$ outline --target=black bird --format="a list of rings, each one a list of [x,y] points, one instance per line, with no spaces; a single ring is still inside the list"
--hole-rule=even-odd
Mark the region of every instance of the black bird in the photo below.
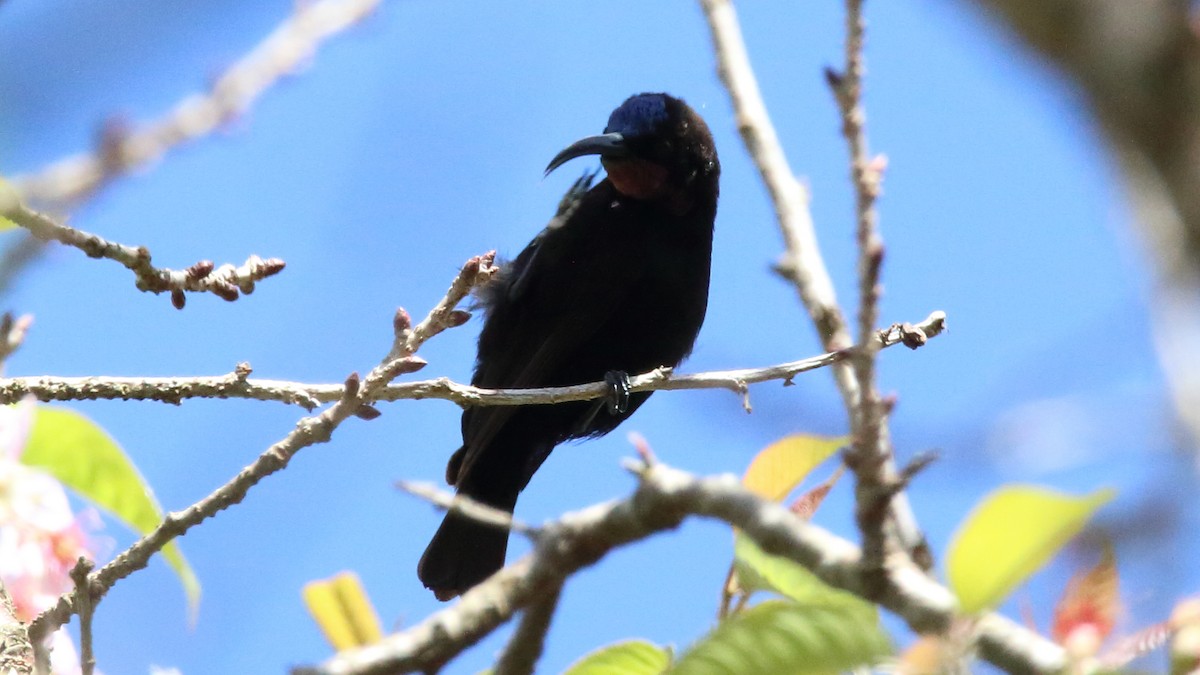
[[[714,220],[717,209],[719,162],[706,122],[681,100],[659,92],[631,96],[611,114],[603,134],[581,139],[560,152],[545,169],[547,174],[574,157],[599,155],[608,177],[589,190],[587,176],[564,201],[556,218],[480,292],[479,300],[486,313],[472,385],[490,388],[518,388],[564,386],[604,380],[613,388],[608,399],[550,405],[467,408],[462,417],[463,446],[449,460],[445,478],[458,492],[490,506],[512,512],[520,492],[556,445],[570,439],[604,436],[625,420],[649,397],[649,392],[628,393],[628,375],[679,364],[690,352],[706,313]],[[442,601],[455,597],[487,578],[504,565],[508,532],[448,513],[417,566],[419,579]]]

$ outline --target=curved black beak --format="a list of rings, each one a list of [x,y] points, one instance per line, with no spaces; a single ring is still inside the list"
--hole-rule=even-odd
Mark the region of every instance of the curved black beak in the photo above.
[[[625,142],[624,136],[619,133],[608,133],[600,135],[587,137],[575,142],[563,150],[554,157],[545,170],[545,176],[569,160],[586,155],[599,155],[603,157],[627,157],[631,154]]]

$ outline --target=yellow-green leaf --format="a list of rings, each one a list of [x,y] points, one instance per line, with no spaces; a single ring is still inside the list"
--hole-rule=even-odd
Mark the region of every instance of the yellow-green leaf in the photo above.
[[[0,177],[0,212],[5,211],[13,206],[19,205],[19,196],[9,182]],[[12,229],[18,226],[11,220],[0,213],[0,231]]]
[[[83,415],[71,410],[38,405],[26,448],[21,457],[22,464],[42,469],[92,503],[108,512],[139,533],[144,534],[158,526],[163,518],[163,513],[150,488],[118,444],[101,428]],[[181,581],[193,617],[201,595],[199,581],[174,542],[170,542],[162,550],[162,554]]]
[[[1006,486],[995,491],[976,507],[959,529],[950,547],[947,559],[948,579],[965,612],[974,613],[996,606],[1016,587],[1042,566],[1067,542],[1080,531],[1096,510],[1112,499],[1115,493],[1111,490],[1101,490],[1080,498],[1034,486]]]
[[[802,605],[835,606],[862,613],[865,621],[876,619],[878,615],[874,605],[852,594],[828,585],[801,565],[784,557],[767,554],[748,536],[740,532],[735,537],[735,567],[739,589],[746,591],[771,591],[791,599]]]
[[[603,647],[584,656],[569,667],[562,675],[607,675],[618,673],[625,675],[658,675],[666,671],[671,662],[671,651],[644,640],[628,640]]]
[[[849,442],[847,437],[830,438],[805,435],[792,435],[784,438],[768,446],[757,454],[748,468],[742,482],[747,489],[766,499],[781,501],[816,467]]]
[[[337,651],[372,644],[382,639],[382,630],[378,616],[363,588],[359,577],[352,572],[342,572],[328,579],[313,581],[305,585],[302,592],[304,602],[329,642]]]
[[[689,649],[669,672],[673,675],[799,675],[836,673],[874,663],[892,651],[889,642],[874,619],[839,605],[801,605],[787,601],[767,601],[723,621],[703,639]]]

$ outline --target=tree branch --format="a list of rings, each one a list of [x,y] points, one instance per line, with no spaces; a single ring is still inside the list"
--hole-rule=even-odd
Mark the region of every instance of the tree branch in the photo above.
[[[472,258],[462,268],[445,296],[421,323],[414,327],[408,326],[407,313],[400,309],[395,326],[395,342],[388,356],[363,379],[353,372],[347,379],[340,399],[318,415],[301,419],[291,433],[268,449],[227,483],[183,511],[170,513],[159,526],[136,542],[99,570],[88,575],[88,581],[96,602],[118,581],[147,565],[151,556],[172,540],[222,510],[242,501],[251,488],[264,478],[284,468],[296,453],[313,444],[327,442],[336,428],[351,415],[359,415],[378,392],[403,370],[402,366],[424,341],[455,324],[454,308],[475,286],[484,282],[495,273],[494,252]],[[79,609],[72,593],[66,593],[30,624],[30,638],[36,642],[67,622]]]
[[[134,272],[138,289],[155,293],[170,292],[173,304],[181,310],[186,302],[185,292],[210,292],[229,301],[253,292],[255,283],[284,269],[284,261],[251,256],[239,267],[228,264],[217,267],[210,261],[199,262],[184,271],[152,267],[149,249],[120,244],[68,226],[24,204],[23,200],[62,211],[85,201],[114,180],[134,170],[151,166],[177,146],[209,134],[247,110],[267,89],[311,60],[321,42],[353,25],[372,12],[380,0],[317,0],[297,5],[297,11],[215,81],[208,93],[189,95],[159,119],[132,130],[113,120],[104,125],[95,151],[65,158],[34,174],[15,177],[9,184],[0,183],[0,219],[7,218],[43,241],[57,241],[83,250],[88,256],[115,260]]]
[[[808,204],[810,200],[807,190],[791,171],[762,99],[741,33],[736,14],[730,0],[700,0],[713,40],[719,75],[729,93],[743,140],[769,191],[785,241],[785,256],[778,268],[794,285],[815,326],[825,349],[838,352],[854,343],[847,323],[838,304],[833,284],[820,253]],[[888,527],[902,547],[913,554],[922,565],[932,565],[932,557],[903,491],[891,494],[885,505],[889,517]],[[838,364],[832,371],[853,429],[862,394],[859,379],[848,364]],[[861,13],[851,16],[855,10],[848,12],[847,70],[857,73],[854,77],[861,79]],[[860,249],[863,255],[871,254],[876,278],[883,251],[881,245],[877,252]],[[886,421],[880,421],[878,435],[887,439]],[[863,331],[860,344],[869,344]],[[860,193],[858,213],[862,214],[862,197]],[[873,210],[869,209],[870,225],[874,222]],[[879,548],[868,541],[870,551]],[[890,470],[894,472],[894,462],[889,460]],[[860,231],[864,221],[859,217]],[[866,318],[860,313],[860,323]],[[862,147],[865,158],[865,140]]]
[[[514,518],[512,513],[488,505],[461,494],[450,494],[439,489],[431,483],[400,481],[396,486],[406,492],[427,501],[447,511],[464,515],[476,521],[501,529],[508,530],[534,537],[537,533],[536,529]]]
[[[94,568],[94,563],[81,556],[70,572],[70,576],[76,586],[73,595],[73,602],[80,619],[80,668],[82,675],[90,675],[94,673],[96,663],[93,651],[93,620],[96,597],[92,592],[89,574]]]
[[[110,259],[119,263],[135,273],[135,284],[139,290],[155,293],[170,292],[173,304],[181,310],[186,302],[184,292],[210,292],[228,301],[238,300],[239,293],[248,295],[254,291],[256,282],[279,273],[285,266],[284,261],[274,258],[264,260],[256,255],[251,256],[239,268],[227,263],[216,268],[212,261],[201,261],[184,270],[176,270],[153,267],[149,250],[143,246],[133,247],[106,240],[98,235],[64,225],[45,215],[15,202],[0,215],[29,230],[35,237],[47,241],[53,240],[80,249],[90,257]]]
[[[633,495],[563,516],[541,528],[534,551],[464,594],[458,603],[433,615],[415,626],[368,647],[344,651],[320,665],[295,669],[294,675],[358,675],[435,670],[523,609],[545,600],[548,589],[558,588],[572,573],[595,563],[612,550],[675,527],[690,515],[718,519],[740,529],[769,553],[784,556],[805,566],[827,583],[859,595],[867,594],[868,585],[860,551],[852,544],[795,516],[781,505],[749,493],[733,475],[702,479],[659,463],[632,462],[631,467],[640,479]],[[956,604],[951,593],[903,558],[890,558],[886,586],[876,600],[899,615],[917,632],[942,632],[955,620]],[[1067,663],[1061,647],[999,615],[989,614],[976,621],[975,636],[983,658],[1012,672],[1055,672]]]
[[[162,117],[130,131],[115,123],[106,124],[95,152],[81,154],[61,160],[34,174],[15,177],[11,182],[22,198],[37,204],[68,207],[88,198],[112,180],[133,170],[153,164],[178,145],[211,133],[249,109],[266,90],[310,61],[325,40],[359,22],[374,10],[380,0],[316,0],[297,4],[295,13],[217,79],[206,93],[187,96]],[[10,207],[6,204],[0,213],[7,213]]]
[[[16,319],[11,312],[4,312],[0,317],[0,371],[2,371],[5,362],[23,343],[27,333],[33,322],[33,317],[25,314]]]
[[[846,0],[845,64],[841,73],[826,68],[826,77],[838,105],[849,156],[850,176],[855,193],[856,237],[859,252],[858,267],[859,282],[858,349],[852,362],[855,378],[860,395],[851,412],[852,443],[845,460],[856,476],[856,519],[861,533],[865,567],[884,571],[883,559],[893,547],[904,547],[905,542],[923,542],[914,520],[906,527],[899,525],[889,532],[888,517],[892,500],[902,489],[898,478],[886,419],[887,411],[877,386],[875,365],[877,348],[870,338],[878,315],[881,292],[880,277],[884,253],[883,241],[878,229],[878,215],[875,206],[882,179],[882,161],[870,158],[866,130],[866,113],[862,101],[864,66],[865,19],[862,0]]]
[[[836,351],[849,347],[853,342],[837,300],[833,284],[821,255],[809,206],[811,199],[808,189],[792,172],[769,115],[751,66],[736,14],[730,0],[701,0],[713,42],[719,76],[729,94],[736,117],[738,130],[770,196],[784,241],[785,252],[776,269],[792,283],[809,314],[826,351]],[[849,369],[836,368],[835,375],[844,393],[852,386]]]
[[[544,649],[544,641],[548,631],[562,591],[562,585],[557,585],[544,590],[533,602],[524,609],[521,621],[505,648],[493,671],[497,675],[531,675]]]
[[[30,394],[43,401],[102,400],[151,400],[175,404],[191,398],[239,398],[295,404],[311,410],[322,404],[340,400],[344,391],[343,384],[308,384],[278,380],[250,379],[250,365],[242,364],[232,373],[221,376],[187,377],[58,377],[44,376],[0,378],[0,403],[15,402]],[[408,399],[443,399],[465,406],[548,404],[602,398],[610,388],[602,382],[562,387],[526,389],[485,389],[438,378],[429,380],[390,384],[373,392],[372,401],[392,401]],[[844,361],[851,355],[850,349],[766,367],[677,375],[669,369],[659,369],[631,378],[631,392],[724,388],[741,394],[749,384],[780,380],[786,384],[798,374]],[[946,316],[938,310],[918,324],[897,324],[874,333],[880,348],[901,344],[915,348],[944,331]],[[425,364],[419,357],[410,357],[402,363],[412,372]]]
[[[32,675],[35,668],[35,660],[34,649],[30,640],[26,625],[19,618],[13,601],[2,581],[0,581],[0,673],[16,675]]]

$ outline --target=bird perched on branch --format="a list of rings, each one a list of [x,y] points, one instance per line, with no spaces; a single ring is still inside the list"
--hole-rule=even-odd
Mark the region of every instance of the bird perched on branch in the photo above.
[[[445,479],[462,495],[512,513],[519,493],[555,447],[568,439],[603,436],[629,417],[650,396],[649,392],[629,393],[628,375],[679,364],[690,352],[706,313],[714,220],[717,209],[719,164],[713,140],[705,122],[684,101],[659,92],[632,96],[612,112],[603,134],[584,138],[563,149],[547,166],[547,174],[573,158],[598,154],[608,176],[592,188],[586,175],[563,202],[555,219],[479,293],[486,313],[472,385],[489,388],[522,388],[567,386],[603,380],[611,386],[607,399],[546,405],[477,407],[465,409],[462,420],[463,445],[450,458]],[[441,601],[453,598],[490,576],[504,565],[508,532],[449,512],[421,559],[417,574]]]

